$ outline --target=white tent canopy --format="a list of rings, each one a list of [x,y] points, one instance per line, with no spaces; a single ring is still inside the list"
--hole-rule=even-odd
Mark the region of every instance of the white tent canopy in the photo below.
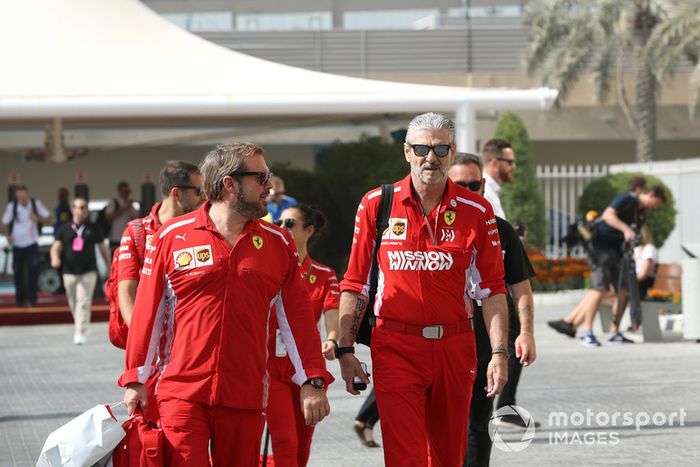
[[[369,80],[321,73],[260,60],[210,43],[171,24],[136,0],[0,0],[0,61],[3,71],[0,75],[0,121],[46,121],[53,118],[104,119],[109,120],[187,118],[211,119],[221,117],[261,117],[424,112],[431,110],[457,113],[458,145],[470,150],[474,143],[475,110],[484,109],[547,109],[557,93],[549,89],[482,89],[418,85]]]

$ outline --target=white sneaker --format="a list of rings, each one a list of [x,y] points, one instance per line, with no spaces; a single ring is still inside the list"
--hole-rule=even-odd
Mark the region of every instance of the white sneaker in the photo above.
[[[83,334],[75,334],[74,336],[73,343],[76,345],[82,345],[86,343],[86,336]]]

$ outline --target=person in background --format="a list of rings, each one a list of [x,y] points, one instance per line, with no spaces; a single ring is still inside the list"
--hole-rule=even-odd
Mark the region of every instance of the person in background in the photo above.
[[[62,186],[58,191],[57,197],[58,199],[58,203],[54,210],[54,235],[55,237],[61,225],[65,224],[71,221],[72,216],[71,207],[69,201],[69,190]]]
[[[509,288],[507,298],[509,313],[509,336],[508,343],[510,355],[508,363],[508,380],[498,399],[497,408],[516,404],[515,396],[523,366],[533,364],[536,358],[536,346],[534,336],[534,301],[532,289],[529,281],[535,274],[524,247],[515,229],[505,220],[497,216],[496,224],[503,254],[503,265],[505,273],[505,281]],[[478,364],[476,381],[473,387],[469,424],[468,450],[463,463],[464,467],[485,467],[489,466],[492,442],[488,429],[493,409],[493,400],[486,397],[485,389],[487,368],[491,354],[491,348],[482,311],[478,305],[473,320],[477,345]],[[458,152],[454,163],[450,168],[448,174],[452,181],[476,193],[483,194],[482,161],[477,155]],[[513,414],[505,414],[498,418],[498,423],[521,429],[527,429],[520,416]]]
[[[623,243],[632,242],[636,235],[634,228],[640,229],[644,224],[646,211],[658,209],[664,204],[666,199],[662,186],[654,186],[645,189],[638,195],[631,192],[620,195],[614,198],[601,216],[602,220],[598,225],[589,245],[589,260],[592,266],[591,279],[592,285],[580,305],[583,309],[585,334],[580,338],[582,345],[589,347],[600,347],[600,343],[592,332],[593,321],[603,299],[611,286],[617,290],[620,273]],[[632,342],[619,332],[612,332],[607,342],[614,343]]]
[[[122,233],[119,255],[115,255],[118,265],[118,293],[119,309],[123,319],[128,326],[130,322],[138,283],[146,252],[146,247],[151,244],[162,224],[173,218],[190,212],[198,208],[204,201],[202,185],[202,177],[197,166],[185,161],[176,161],[172,160],[166,162],[159,175],[159,183],[162,197],[162,201],[154,205],[149,215],[129,223]],[[142,230],[143,242],[135,241],[137,227]],[[138,227],[132,222],[139,222]]]
[[[138,217],[138,213],[133,207],[133,201],[131,198],[131,189],[127,182],[123,181],[118,183],[117,188],[118,197],[110,200],[105,212],[107,221],[111,224],[110,231],[103,234],[109,239],[110,249],[112,253],[120,246],[121,236],[129,221]]]
[[[269,398],[266,416],[273,447],[275,465],[282,467],[303,467],[308,463],[314,427],[306,424],[300,401],[300,387],[292,381],[294,367],[287,352],[275,313],[270,317],[268,348],[269,356],[267,366],[270,377]],[[338,281],[334,270],[312,259],[308,253],[308,244],[325,227],[326,219],[322,212],[310,205],[299,204],[294,207],[285,209],[277,223],[292,236],[298,252],[302,276],[308,290],[314,316],[316,322],[323,316],[327,339],[320,346],[326,360],[334,360],[338,337],[339,318],[338,314],[339,298]]]
[[[37,287],[39,254],[38,241],[41,231],[41,225],[51,222],[51,215],[49,211],[41,201],[30,197],[27,187],[19,184],[15,189],[14,200],[8,203],[4,212],[0,226],[0,232],[7,236],[8,242],[12,247],[16,307],[26,306],[35,307],[37,302]]]
[[[491,139],[486,142],[482,150],[482,157],[485,162],[484,167],[483,174],[485,181],[485,187],[484,196],[491,204],[496,216],[506,219],[504,211],[501,202],[499,193],[502,185],[513,181],[513,173],[516,168],[516,161],[514,152],[509,141],[501,139]]]
[[[379,420],[379,412],[373,387],[370,393],[369,393],[355,418],[353,429],[363,444],[367,447],[372,448],[381,446],[374,440],[373,431],[374,427]]]
[[[64,224],[60,227],[50,251],[52,267],[63,270],[63,281],[66,294],[75,324],[74,344],[83,345],[86,341],[86,335],[91,319],[91,307],[94,289],[97,282],[97,266],[95,248],[97,246],[109,270],[111,266],[109,252],[104,242],[104,238],[100,229],[88,220],[89,214],[87,200],[83,198],[75,198],[71,204],[72,217],[71,222]]]
[[[272,188],[267,199],[267,204],[268,216],[264,219],[269,222],[273,223],[278,221],[283,211],[288,208],[294,206],[298,203],[296,199],[286,195],[284,182],[282,178],[273,175],[271,178]]]

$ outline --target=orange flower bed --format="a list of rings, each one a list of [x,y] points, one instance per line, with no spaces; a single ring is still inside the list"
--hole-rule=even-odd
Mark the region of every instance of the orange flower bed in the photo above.
[[[584,288],[586,285],[586,280],[590,275],[590,268],[585,258],[570,257],[555,259],[549,259],[545,257],[538,251],[528,251],[529,256],[535,270],[536,275],[531,281],[534,291],[552,291]]]

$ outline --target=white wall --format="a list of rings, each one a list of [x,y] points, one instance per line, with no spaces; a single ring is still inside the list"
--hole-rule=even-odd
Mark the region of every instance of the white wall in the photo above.
[[[677,210],[676,224],[675,228],[659,252],[660,262],[680,262],[685,255],[681,249],[681,245],[700,244],[700,158],[687,159],[646,163],[618,164],[610,166],[610,172],[614,173],[623,172],[640,172],[656,176],[668,186],[674,196]],[[693,251],[696,255],[700,253]]]

